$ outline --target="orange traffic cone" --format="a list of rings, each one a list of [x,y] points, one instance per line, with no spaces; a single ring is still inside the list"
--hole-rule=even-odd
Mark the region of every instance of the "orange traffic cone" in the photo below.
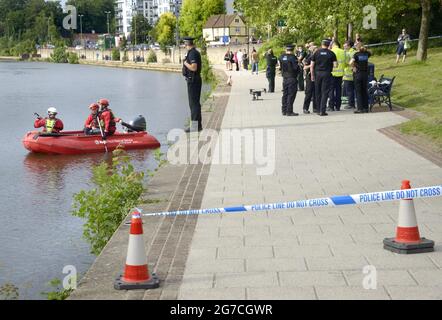
[[[148,270],[147,259],[143,237],[143,231],[141,215],[137,210],[132,215],[128,249],[124,274],[117,278],[114,284],[114,288],[118,290],[149,289],[154,289],[159,287],[159,280],[155,274],[150,275]]]
[[[384,239],[384,249],[401,254],[407,254],[431,252],[434,251],[434,242],[430,240],[420,237],[420,235],[416,217],[415,209],[413,199],[404,199],[400,201],[398,224],[396,234],[396,238],[388,238]],[[406,180],[402,182],[401,190],[411,189],[410,181]]]

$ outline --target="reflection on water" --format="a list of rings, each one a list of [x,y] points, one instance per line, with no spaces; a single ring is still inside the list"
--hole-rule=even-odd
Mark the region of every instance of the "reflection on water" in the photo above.
[[[112,108],[120,118],[128,120],[142,113],[148,120],[148,130],[163,144],[162,151],[166,152],[166,135],[169,130],[182,127],[188,114],[186,86],[182,78],[176,74],[80,66],[32,63],[0,63],[0,109],[3,118],[0,169],[0,286],[8,281],[20,287],[20,299],[40,299],[45,297],[39,293],[52,290],[45,285],[53,278],[64,279],[63,266],[74,265],[81,275],[87,270],[95,257],[89,254],[89,246],[82,238],[82,220],[71,215],[72,195],[91,186],[92,167],[104,161],[111,161],[111,154],[92,154],[75,156],[31,154],[22,146],[21,140],[27,131],[32,129],[34,111],[42,114],[50,105],[58,108],[67,130],[81,129],[88,114],[87,105],[105,96],[111,100]],[[151,150],[136,150],[129,153],[137,170],[153,170],[156,164]]]

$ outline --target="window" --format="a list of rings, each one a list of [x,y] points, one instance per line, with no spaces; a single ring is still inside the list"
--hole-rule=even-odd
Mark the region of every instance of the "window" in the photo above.
[[[235,23],[239,23],[239,19],[237,17],[235,20]]]
[[[241,29],[242,28],[236,27],[235,30],[236,33],[240,33]]]

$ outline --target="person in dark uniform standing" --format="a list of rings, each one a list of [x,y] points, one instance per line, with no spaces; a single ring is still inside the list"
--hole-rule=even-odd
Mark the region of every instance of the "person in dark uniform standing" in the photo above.
[[[304,61],[304,68],[306,83],[304,104],[303,108],[304,114],[310,114],[310,110],[309,112],[311,102],[313,102],[313,113],[319,113],[319,110],[317,106],[317,100],[315,96],[315,83],[311,79],[311,60],[313,56],[317,49],[317,47],[313,44],[309,46],[309,51]]]
[[[311,61],[311,81],[315,82],[315,92],[317,99],[317,105],[319,108],[319,112],[320,116],[329,116],[326,112],[327,102],[332,83],[332,74],[333,68],[338,66],[337,63],[337,59],[336,55],[332,51],[328,49],[330,45],[330,40],[322,40],[322,48],[316,51],[316,53],[312,56]]]
[[[302,45],[299,45],[297,49],[296,56],[298,60],[299,66],[300,64],[301,69],[303,68],[303,64],[304,60],[307,55],[307,54]],[[300,91],[304,91],[305,89],[305,85],[304,74],[303,72],[299,72],[298,77],[298,90]]]
[[[286,48],[286,53],[281,55],[279,62],[282,73],[283,79],[283,87],[282,108],[282,112],[283,116],[298,116],[299,114],[293,112],[293,105],[296,98],[297,93],[298,89],[298,82],[297,80],[300,70],[297,58],[294,54],[294,46],[289,44]]]
[[[183,66],[183,74],[187,83],[189,103],[191,114],[191,119],[192,123],[190,127],[186,129],[187,133],[195,131],[202,131],[202,123],[201,104],[200,102],[202,86],[201,70],[202,66],[201,55],[196,48],[194,44],[194,38],[186,37],[184,40],[186,47],[188,51],[184,59]]]
[[[267,78],[269,83],[269,90],[270,94],[275,92],[275,86],[276,68],[278,61],[279,60],[275,57],[272,49],[269,49],[265,56],[267,64],[266,75]]]
[[[353,67],[354,86],[355,86],[357,102],[358,109],[354,113],[358,114],[365,113],[369,113],[368,90],[368,61],[371,55],[366,49],[361,42],[356,45],[357,52],[354,55],[349,64]]]

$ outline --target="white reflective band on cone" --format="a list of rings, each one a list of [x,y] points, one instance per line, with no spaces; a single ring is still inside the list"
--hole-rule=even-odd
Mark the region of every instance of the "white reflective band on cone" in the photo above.
[[[126,264],[130,266],[140,266],[147,265],[147,256],[145,250],[144,244],[144,240],[142,235],[130,235],[129,240],[128,251],[127,255]]]
[[[399,211],[398,226],[401,227],[416,227],[417,225],[417,219],[416,217],[414,204],[413,200],[401,200],[400,202]]]

